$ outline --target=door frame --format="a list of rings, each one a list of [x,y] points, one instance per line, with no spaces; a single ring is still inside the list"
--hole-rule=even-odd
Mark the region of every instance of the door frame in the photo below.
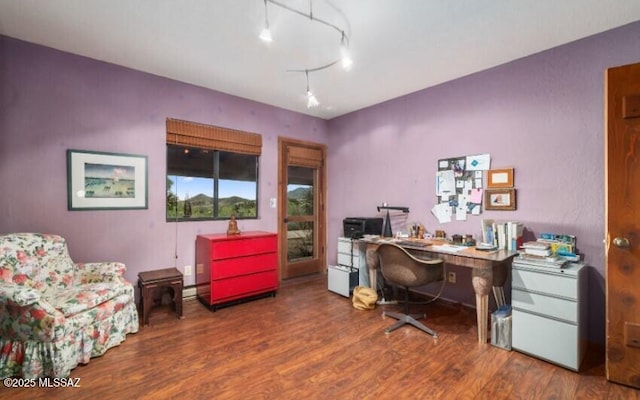
[[[279,275],[279,280],[283,279],[284,274],[287,263],[287,233],[285,217],[287,195],[288,147],[294,147],[316,151],[320,151],[322,158],[321,166],[318,168],[317,209],[317,224],[315,236],[316,240],[314,252],[318,256],[312,261],[318,264],[314,267],[315,273],[324,271],[326,267],[326,234],[327,216],[326,209],[327,185],[327,169],[326,164],[327,146],[323,144],[278,136],[278,222],[279,264],[280,268]]]

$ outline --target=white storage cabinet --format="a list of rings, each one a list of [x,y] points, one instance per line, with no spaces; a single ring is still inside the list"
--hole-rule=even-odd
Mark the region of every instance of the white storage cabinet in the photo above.
[[[557,269],[532,265],[516,258],[512,265],[512,347],[516,350],[573,370],[578,371],[586,352],[587,342],[587,299],[588,271],[583,263],[569,263],[564,269]]]

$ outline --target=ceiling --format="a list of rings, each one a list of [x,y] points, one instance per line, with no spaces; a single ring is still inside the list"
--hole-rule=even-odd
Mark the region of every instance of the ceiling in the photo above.
[[[0,0],[0,34],[127,67],[325,119],[329,119],[529,55],[640,19],[640,1],[636,0],[345,0],[313,0],[313,16],[334,24],[347,33],[354,65],[346,72],[338,65],[309,74],[309,86],[321,104],[307,109],[305,73],[286,71],[290,69],[312,69],[338,58],[341,35],[334,29],[271,4],[267,7],[273,42],[266,44],[257,38],[264,25],[265,0]],[[309,0],[277,0],[304,13],[309,13]]]

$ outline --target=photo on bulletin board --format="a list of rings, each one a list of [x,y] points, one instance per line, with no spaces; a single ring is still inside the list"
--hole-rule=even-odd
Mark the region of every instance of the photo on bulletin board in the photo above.
[[[514,168],[506,168],[504,169],[499,169],[489,170],[487,173],[487,188],[510,188],[514,187]]]
[[[516,210],[516,189],[512,188],[507,188],[503,189],[487,189],[484,191],[485,197],[484,201],[485,205],[485,210]]]

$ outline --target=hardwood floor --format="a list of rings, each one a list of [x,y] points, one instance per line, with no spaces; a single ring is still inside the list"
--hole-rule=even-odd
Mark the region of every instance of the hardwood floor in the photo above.
[[[184,302],[184,319],[178,320],[165,309],[152,309],[149,326],[129,336],[124,343],[72,371],[71,378],[80,378],[80,388],[0,389],[0,399],[157,399],[174,398],[197,399],[542,399],[640,399],[640,391],[605,381],[603,352],[590,350],[579,374],[520,353],[477,343],[474,311],[444,303],[413,307],[428,310],[426,324],[440,334],[437,340],[412,327],[404,327],[387,335],[383,332],[394,320],[380,316],[383,308],[395,309],[399,306],[380,306],[372,311],[358,311],[351,306],[350,300],[327,291],[326,274],[284,282],[275,298],[265,298],[220,309],[213,313],[196,300]]]

